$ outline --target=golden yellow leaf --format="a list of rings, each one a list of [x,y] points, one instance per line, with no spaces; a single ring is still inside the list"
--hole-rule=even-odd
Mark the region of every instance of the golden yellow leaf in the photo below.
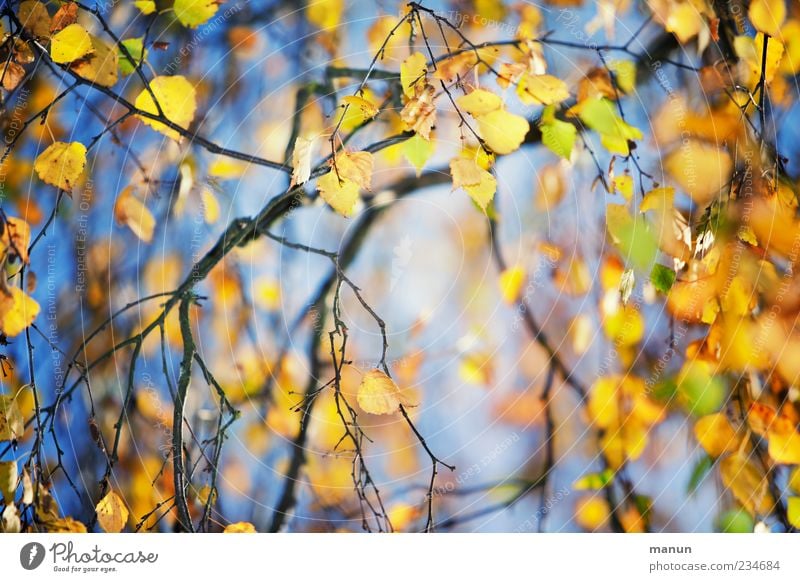
[[[800,467],[796,467],[790,475],[788,482],[790,488],[796,492],[800,494]]]
[[[364,374],[357,393],[357,402],[364,412],[377,415],[392,414],[399,411],[401,405],[409,406],[409,402],[392,379],[381,370],[375,369]]]
[[[703,207],[718,195],[720,191],[729,181],[733,168],[733,162],[729,152],[698,140],[693,139],[682,145],[667,156],[664,160],[664,167],[677,183],[699,206]]]
[[[748,13],[749,18],[755,29],[763,33],[774,37],[779,36],[781,27],[786,18],[786,5],[785,0],[752,0]]]
[[[499,283],[501,295],[504,301],[508,304],[514,304],[518,301],[525,282],[526,273],[524,268],[520,265],[516,265],[506,269],[500,274]]]
[[[740,444],[740,439],[724,413],[715,413],[698,419],[694,427],[694,433],[698,442],[711,457],[718,457],[726,453],[736,451]]]
[[[479,129],[481,136],[488,146],[494,153],[502,155],[508,154],[518,149],[524,140],[529,130],[529,122],[523,117],[504,110],[496,110],[477,117]]]
[[[357,184],[351,180],[339,177],[334,170],[332,170],[317,180],[317,187],[322,198],[335,210],[346,217],[351,216],[355,209],[357,203],[360,199],[360,190]]]
[[[414,97],[416,93],[416,85],[419,83],[425,85],[424,79],[427,72],[427,61],[425,56],[419,52],[414,52],[402,62],[400,70],[401,86],[406,97],[410,99]]]
[[[91,38],[87,31],[80,25],[76,23],[68,26],[54,35],[51,39],[50,54],[53,61],[62,64],[71,63],[86,56],[94,50]]]
[[[594,531],[604,526],[610,517],[610,508],[606,499],[598,495],[583,496],[578,500],[575,506],[575,520],[579,526],[588,531]]]
[[[11,395],[0,395],[0,441],[4,441],[19,440],[24,435],[24,418],[20,410],[16,399]]]
[[[618,393],[619,379],[616,377],[603,377],[596,380],[592,387],[589,399],[588,408],[589,415],[592,421],[600,428],[607,428],[618,422],[620,415],[619,392]]]
[[[796,528],[800,528],[800,497],[789,497],[787,501],[787,517],[791,525]]]
[[[254,525],[248,522],[238,522],[227,525],[222,533],[257,533]]]
[[[36,159],[34,163],[34,168],[40,179],[46,183],[56,186],[69,193],[82,175],[86,162],[86,148],[81,142],[56,142],[47,147]]]
[[[493,199],[496,189],[496,180],[492,174],[480,167],[474,159],[461,157],[452,159],[450,166],[451,174],[453,178],[453,188],[463,188],[472,199],[484,212]]]
[[[72,70],[83,78],[96,84],[107,87],[111,87],[118,81],[118,60],[119,56],[116,47],[110,45],[98,37],[91,36],[93,52],[88,58],[80,60],[72,65]]]
[[[548,74],[536,75],[525,74],[521,79],[517,86],[517,93],[521,101],[528,105],[549,105],[562,102],[569,97],[569,91],[565,82],[558,78]]]
[[[772,509],[773,502],[768,490],[768,483],[765,475],[749,460],[745,454],[737,452],[722,459],[720,466],[720,473],[724,484],[739,502],[744,507],[751,513],[766,514]]]
[[[14,499],[18,481],[18,469],[16,460],[9,461],[0,461],[0,499],[3,499],[6,505],[10,505],[14,503]]]
[[[121,498],[113,491],[109,491],[103,499],[99,501],[95,508],[99,525],[106,533],[118,533],[123,530],[127,522],[129,514],[128,510]]]
[[[344,152],[336,156],[335,167],[340,177],[355,182],[361,189],[368,190],[371,188],[371,181],[374,163],[372,153],[362,151],[360,152]]]
[[[196,107],[196,92],[194,86],[182,76],[157,76],[150,81],[150,87],[165,117],[174,124],[184,129],[188,128],[194,118]],[[135,105],[139,110],[158,116],[158,109],[149,91],[145,89],[140,92],[135,101]],[[139,115],[142,122],[150,126],[157,131],[177,141],[181,139],[180,133],[175,129],[168,126],[161,122]]]
[[[204,189],[201,194],[201,200],[204,218],[207,224],[215,224],[219,218],[221,210],[218,200],[211,190],[207,189]]]
[[[481,89],[477,89],[456,99],[456,103],[459,108],[472,116],[477,117],[499,110],[503,104],[502,99],[497,95],[489,91]]]
[[[209,175],[222,180],[236,179],[242,177],[249,167],[245,162],[227,157],[218,157],[209,165],[208,172]]]
[[[137,237],[144,242],[149,243],[152,239],[156,223],[155,218],[149,210],[133,193],[133,186],[128,186],[118,195],[114,208],[114,215],[116,220],[119,224],[128,226]]]
[[[40,308],[37,302],[20,289],[12,286],[9,290],[11,295],[9,296],[0,290],[0,326],[2,333],[10,337],[18,335],[34,322],[39,313]]]
[[[794,424],[788,418],[780,417],[774,420],[768,427],[767,434],[769,441],[768,449],[770,456],[776,463],[789,464],[800,464],[800,435],[795,428]]]
[[[142,14],[147,15],[151,14],[156,11],[156,6],[154,0],[135,0],[134,4],[139,10]]]
[[[361,122],[369,120],[375,117],[379,112],[378,107],[370,101],[361,97],[355,96],[347,96],[342,99],[343,103],[353,111],[359,114],[361,118]]]

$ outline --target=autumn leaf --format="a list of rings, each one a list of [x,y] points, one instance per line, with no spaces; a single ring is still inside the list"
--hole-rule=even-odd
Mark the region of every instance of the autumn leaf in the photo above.
[[[516,265],[506,269],[500,274],[499,283],[501,296],[506,304],[514,304],[519,300],[521,292],[525,282],[526,273],[524,267]]]
[[[299,185],[303,184],[309,180],[311,171],[311,160],[316,141],[316,138],[306,138],[302,136],[298,136],[295,142],[292,155],[292,168],[293,166],[291,185]]]
[[[421,174],[422,170],[432,155],[434,150],[434,146],[433,142],[423,137],[417,133],[406,141],[403,145],[403,153],[406,159],[415,167],[418,178]]]
[[[566,83],[562,80],[548,74],[536,75],[525,74],[521,79],[517,87],[517,93],[521,101],[528,105],[550,105],[561,102],[569,98],[569,92]]]
[[[0,461],[0,499],[3,499],[6,505],[13,504],[19,476],[17,463],[14,459],[10,461]]]
[[[21,439],[24,433],[24,419],[18,405],[17,400],[13,395],[0,395],[0,441],[11,441]]]
[[[134,0],[134,4],[139,10],[142,14],[147,15],[152,14],[156,9],[155,0]]]
[[[62,64],[71,63],[86,56],[94,50],[91,38],[85,29],[79,24],[71,24],[56,34],[51,39],[50,54],[53,61]]]
[[[17,287],[11,287],[8,291],[11,295],[6,295],[4,291],[0,291],[0,331],[9,337],[13,337],[18,335],[31,325],[38,315],[40,310],[38,303]]]
[[[127,508],[122,500],[115,492],[110,490],[98,503],[95,508],[99,525],[102,529],[108,533],[118,533],[123,530],[127,522],[129,513]]]
[[[254,525],[248,522],[238,522],[227,525],[222,533],[257,533]]]
[[[217,0],[175,0],[173,7],[175,15],[179,22],[183,25],[190,28],[196,28],[205,23],[215,15],[218,9],[218,4]],[[141,11],[146,14],[145,10]]]
[[[107,87],[111,87],[118,81],[118,57],[117,48],[109,44],[97,37],[91,36],[93,51],[89,57],[73,64],[71,68],[77,74],[87,80],[99,85]]]
[[[380,370],[375,369],[364,374],[357,393],[357,402],[364,412],[377,415],[392,414],[400,410],[400,406],[413,406],[390,377]]]
[[[83,173],[86,163],[86,148],[81,142],[54,142],[37,157],[34,164],[34,168],[40,179],[46,183],[53,185],[67,192],[71,192]]]
[[[18,11],[18,17],[24,28],[32,35],[39,38],[50,38],[51,18],[44,4],[36,0],[27,0],[20,3]]]
[[[460,157],[452,160],[450,166],[451,173],[453,180],[453,189],[463,188],[479,208],[484,212],[493,199],[496,189],[496,180],[492,174],[480,167],[474,159]]]
[[[751,513],[767,514],[774,503],[768,489],[768,483],[766,477],[745,454],[737,452],[722,459],[720,463],[720,473],[724,484],[731,492],[740,504]]]
[[[357,112],[360,115],[362,123],[364,121],[370,120],[377,116],[379,112],[379,108],[370,101],[358,96],[347,96],[342,99],[344,104],[352,110]]]
[[[408,101],[401,111],[400,116],[405,125],[406,130],[413,131],[426,140],[430,140],[431,136],[431,131],[436,122],[436,108],[433,100],[435,91],[433,85],[422,85],[417,87],[415,94]]]
[[[119,224],[128,226],[135,235],[141,240],[146,243],[151,243],[156,223],[155,218],[149,210],[133,193],[134,187],[128,186],[118,195],[114,208],[114,215],[116,220]]]
[[[748,16],[755,29],[763,33],[774,37],[780,35],[781,26],[786,18],[786,5],[785,0],[752,0],[748,12]]]
[[[322,198],[335,210],[346,217],[351,216],[360,198],[360,191],[370,189],[373,164],[372,155],[368,152],[344,152],[337,155],[330,171],[317,180],[317,187]]]
[[[740,439],[728,420],[725,414],[721,413],[709,414],[698,419],[694,427],[694,433],[698,442],[709,455],[713,457],[718,457],[726,453],[732,452],[737,450],[740,444]]]
[[[186,130],[194,118],[196,107],[196,94],[194,86],[182,76],[160,76],[153,78],[150,82],[150,87],[166,119]],[[140,92],[135,101],[135,106],[140,110],[155,115],[160,114],[149,90],[145,89]],[[163,134],[177,141],[181,140],[181,135],[177,130],[162,123],[145,116],[137,115],[143,122]]]
[[[418,83],[425,85],[424,80],[427,73],[427,61],[425,56],[419,52],[414,52],[402,62],[400,70],[400,77],[401,85],[404,95],[409,99],[413,99],[417,92],[416,88]]]

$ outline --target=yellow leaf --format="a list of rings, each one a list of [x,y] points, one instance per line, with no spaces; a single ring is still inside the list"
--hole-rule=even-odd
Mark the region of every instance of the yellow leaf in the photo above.
[[[776,463],[789,464],[800,464],[800,435],[795,428],[793,423],[789,419],[780,417],[774,420],[770,425],[767,432],[769,441],[768,451],[770,456]]]
[[[565,82],[551,75],[544,74],[540,75],[535,75],[525,74],[517,85],[517,93],[523,103],[530,105],[549,105],[562,102],[569,97],[569,91]]]
[[[103,499],[99,501],[95,508],[99,525],[106,533],[118,533],[123,530],[127,522],[129,514],[128,510],[121,498],[114,491],[109,491]]]
[[[19,440],[24,435],[24,419],[14,396],[8,395],[0,395],[0,441],[6,441]]]
[[[592,495],[580,498],[576,504],[575,509],[575,520],[579,526],[588,531],[594,531],[604,526],[609,519],[611,511],[608,503],[606,499],[598,495]]]
[[[789,497],[787,504],[787,515],[788,519],[792,526],[796,528],[800,528],[800,497]]]
[[[360,199],[360,190],[358,184],[348,179],[339,177],[334,170],[332,170],[317,180],[317,187],[322,198],[335,210],[346,217],[351,216],[355,209],[357,203]]]
[[[179,22],[183,25],[190,28],[196,28],[200,25],[205,23],[216,14],[218,8],[218,4],[216,0],[175,0],[174,5],[174,12]]]
[[[424,55],[419,52],[414,52],[402,62],[400,69],[401,86],[406,97],[410,99],[414,97],[416,92],[415,88],[418,82],[424,83],[425,76],[427,72],[427,61]]]
[[[82,174],[86,163],[86,147],[79,142],[55,142],[37,157],[34,163],[34,168],[40,179],[46,183],[56,186],[69,193]]]
[[[491,173],[481,168],[475,160],[461,157],[452,160],[450,166],[454,189],[462,187],[484,213],[493,199],[496,189],[496,181],[494,177]]]
[[[693,139],[683,144],[667,156],[664,160],[664,167],[676,182],[699,206],[703,207],[718,195],[720,191],[729,181],[733,168],[733,162],[729,152],[698,140]]]
[[[529,130],[529,122],[524,117],[502,110],[497,110],[477,117],[480,134],[490,149],[497,154],[503,155],[508,154],[518,149],[524,140]]]
[[[720,472],[723,483],[732,493],[739,503],[751,513],[768,514],[772,508],[773,502],[768,490],[768,483],[764,474],[742,453],[735,453],[722,459],[720,466]]]
[[[43,524],[47,532],[52,533],[87,533],[86,526],[81,522],[69,517],[65,517],[43,522]]]
[[[257,533],[254,525],[248,522],[238,522],[227,525],[223,532],[224,533]]]
[[[506,269],[500,274],[499,283],[501,295],[504,301],[508,304],[515,304],[519,299],[525,281],[526,273],[524,267],[516,265]]]
[[[144,242],[148,243],[152,241],[155,225],[155,219],[150,211],[138,198],[133,195],[133,187],[128,185],[119,195],[115,203],[114,210],[114,214],[116,221],[120,224],[128,226],[137,237]]]
[[[247,169],[247,164],[241,161],[225,157],[221,157],[214,160],[209,166],[208,172],[210,176],[223,180],[239,178],[244,174]]]
[[[618,389],[619,381],[617,377],[603,377],[596,380],[592,387],[589,399],[588,408],[589,415],[592,421],[600,428],[607,428],[618,422],[620,414],[619,409],[619,394]]]
[[[154,0],[135,0],[134,4],[139,10],[142,14],[147,15],[151,14],[156,11],[156,6]]]
[[[86,56],[94,50],[91,38],[85,29],[79,24],[71,24],[53,36],[51,40],[50,52],[52,60],[57,63],[65,64],[73,62]]]
[[[682,2],[676,6],[671,7],[665,26],[666,30],[675,34],[681,43],[685,43],[698,34],[704,25],[703,18],[693,3],[688,2]]]
[[[366,373],[363,377],[357,393],[357,402],[363,411],[374,415],[392,414],[399,411],[401,405],[409,406],[409,402],[392,379],[381,370],[375,369]]]
[[[203,189],[201,196],[201,200],[204,218],[207,224],[215,224],[219,218],[221,212],[219,203],[215,195],[208,189]]]
[[[800,467],[796,467],[790,475],[788,483],[790,488],[794,490],[795,492],[800,493]]]
[[[361,122],[374,118],[379,112],[378,107],[370,101],[361,97],[355,96],[345,96],[342,101],[353,110],[357,112],[361,118]]]
[[[618,193],[623,196],[626,200],[630,200],[633,194],[634,186],[633,178],[628,174],[624,174],[613,177],[612,184],[614,192]]]
[[[309,22],[323,30],[330,30],[336,28],[340,22],[344,5],[344,0],[311,0],[306,7],[306,16]]]
[[[182,76],[157,76],[150,81],[150,86],[167,120],[182,128],[187,130],[194,117],[196,106],[196,94],[194,86]],[[158,116],[158,109],[149,92],[145,89],[136,97],[135,105],[139,110]],[[163,134],[177,141],[181,139],[180,132],[160,122],[140,115],[139,118],[146,124]]]
[[[719,457],[725,453],[737,451],[740,441],[735,431],[724,413],[716,413],[710,415],[704,416],[695,423],[694,432],[696,438],[698,442],[711,457]]]
[[[746,36],[737,36],[734,40],[734,49],[741,60],[740,64],[743,68],[743,72],[747,75],[746,82],[749,86],[753,86],[760,81],[763,58],[764,36],[759,34],[754,38]],[[784,51],[784,44],[775,38],[770,38],[767,47],[766,67],[764,77],[767,84],[771,83],[780,66]]]
[[[498,110],[502,107],[502,99],[497,95],[486,90],[476,89],[470,93],[462,96],[456,99],[457,106],[462,110],[476,117]]]
[[[765,34],[772,36],[779,36],[781,27],[786,18],[786,7],[785,0],[752,0],[748,13],[749,18],[755,29]]]
[[[96,84],[107,87],[111,87],[118,81],[118,52],[116,48],[108,44],[98,37],[91,36],[93,52],[90,57],[73,64],[71,68],[77,74],[83,78]]]
[[[6,505],[10,505],[14,503],[14,499],[18,481],[18,469],[16,460],[10,461],[0,461],[0,499],[3,499]]]
[[[2,333],[10,337],[18,335],[34,322],[39,313],[40,309],[38,303],[17,287],[11,287],[9,290],[11,294],[10,297],[0,290],[0,326]]]

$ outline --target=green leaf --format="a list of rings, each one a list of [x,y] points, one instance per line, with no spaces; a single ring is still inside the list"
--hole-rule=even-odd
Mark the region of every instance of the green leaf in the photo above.
[[[692,471],[687,488],[687,494],[693,494],[696,490],[706,477],[710,471],[713,465],[713,459],[707,455],[704,455],[695,465]]]
[[[125,76],[132,74],[135,70],[139,62],[143,62],[147,57],[147,51],[143,45],[143,37],[122,40],[121,44],[123,45],[135,62],[132,62],[125,54],[121,47],[119,50],[119,66],[121,73]]]
[[[657,290],[665,294],[668,293],[675,281],[676,277],[676,273],[671,269],[660,264],[655,264],[650,275],[650,280]]]
[[[570,158],[577,136],[577,128],[570,123],[555,119],[541,125],[542,139],[542,143],[555,154],[566,159]]]
[[[178,21],[183,25],[190,28],[196,28],[205,23],[216,14],[218,7],[216,0],[175,0],[173,8]]]
[[[658,252],[658,242],[655,236],[650,230],[646,220],[639,215],[632,216],[625,205],[609,204],[606,208],[607,228],[613,242],[620,252],[625,261],[644,271],[651,269]]]
[[[432,142],[423,138],[419,134],[415,134],[405,142],[403,146],[403,155],[416,169],[418,177],[434,150],[434,146]]]
[[[722,533],[752,533],[755,526],[752,516],[743,508],[729,510],[720,515],[717,521],[717,528]]]
[[[576,491],[585,490],[599,490],[604,488],[611,484],[613,481],[615,473],[612,469],[606,469],[599,473],[593,473],[585,475],[580,478],[573,483],[573,487]]]

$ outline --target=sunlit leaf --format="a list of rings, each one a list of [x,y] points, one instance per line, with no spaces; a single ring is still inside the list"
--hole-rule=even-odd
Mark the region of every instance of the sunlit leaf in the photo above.
[[[70,193],[83,173],[86,162],[86,148],[81,142],[55,142],[37,157],[33,167],[41,180]]]
[[[90,36],[84,28],[78,24],[73,24],[68,26],[53,36],[51,40],[50,52],[52,60],[57,63],[71,63],[86,56],[94,50],[93,44]]]
[[[196,28],[205,23],[216,14],[218,8],[218,4],[217,0],[175,0],[173,8],[175,15],[180,23],[185,26],[191,28]]]
[[[123,530],[128,519],[129,512],[125,504],[119,496],[113,491],[109,491],[98,503],[95,508],[99,525],[105,531],[109,533],[118,533]]]
[[[196,107],[196,95],[194,86],[182,76],[157,76],[150,81],[150,87],[166,119],[186,130],[194,118]],[[158,108],[151,95],[147,89],[142,89],[135,101],[135,106],[142,111],[155,115],[159,114]],[[163,134],[176,140],[181,140],[181,134],[175,129],[159,121],[140,115],[139,118],[146,124]]]

